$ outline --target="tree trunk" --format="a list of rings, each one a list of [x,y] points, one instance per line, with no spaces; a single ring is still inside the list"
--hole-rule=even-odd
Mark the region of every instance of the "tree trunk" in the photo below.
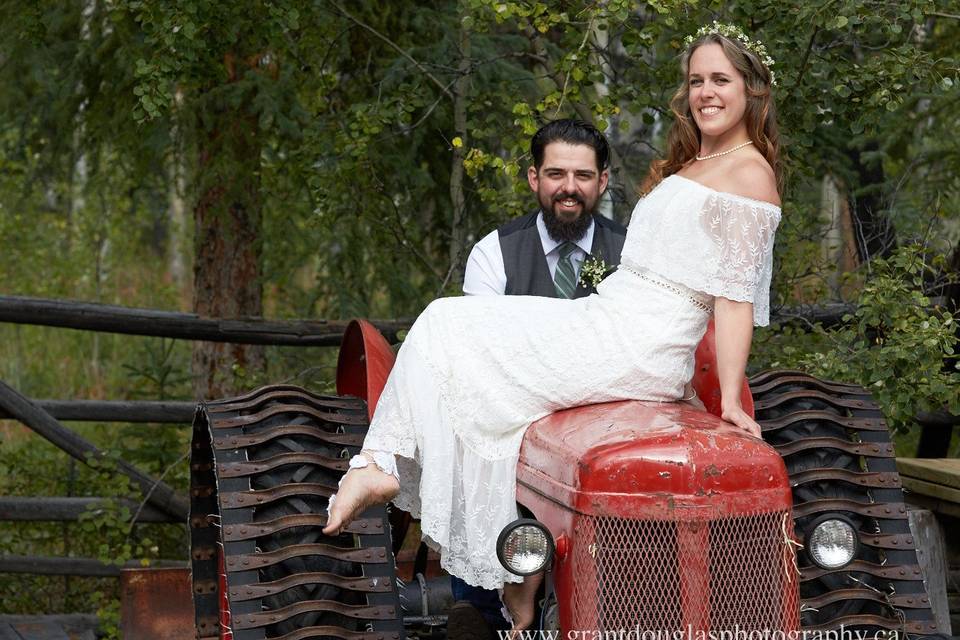
[[[261,152],[256,118],[242,111],[242,107],[232,107],[222,87],[210,93],[198,105],[200,143],[196,181],[198,197],[194,208],[195,246],[193,311],[201,317],[236,318],[262,316],[262,283],[260,277],[260,250],[261,206],[259,161]],[[194,393],[199,398],[218,398],[234,394],[254,384],[246,376],[264,373],[265,354],[263,346],[237,345],[226,343],[196,342],[193,349],[192,366],[194,378]],[[233,64],[228,56],[227,65],[231,81],[236,79]],[[251,96],[245,96],[238,104],[251,104]]]
[[[467,103],[468,99],[471,49],[470,30],[461,19],[459,40],[460,54],[458,69],[459,76],[453,87],[454,144],[451,165],[450,194],[453,211],[453,217],[451,225],[450,258],[450,274],[446,281],[462,284],[466,253],[466,201],[464,187],[464,163],[467,140]],[[461,11],[461,16],[466,16],[465,12]]]

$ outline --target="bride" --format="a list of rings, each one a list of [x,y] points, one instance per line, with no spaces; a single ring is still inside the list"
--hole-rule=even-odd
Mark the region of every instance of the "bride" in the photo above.
[[[411,327],[378,403],[361,454],[353,459],[330,509],[325,534],[336,534],[368,505],[390,501],[420,517],[424,540],[441,553],[441,566],[468,583],[489,589],[504,587],[503,598],[517,630],[533,622],[533,597],[542,575],[523,579],[505,571],[496,560],[495,542],[501,528],[516,518],[515,471],[522,438],[530,423],[562,408],[625,399],[676,401],[693,374],[694,353],[712,314],[715,318],[718,370],[722,399],[722,418],[756,437],[760,428],[740,405],[740,391],[754,326],[768,324],[773,237],[780,218],[778,136],[771,91],[773,62],[762,45],[735,27],[714,22],[691,37],[680,61],[684,80],[670,104],[676,118],[668,137],[668,157],[653,164],[645,184],[649,192],[634,209],[618,270],[598,285],[596,295],[572,300],[521,296],[444,298],[432,302]]]

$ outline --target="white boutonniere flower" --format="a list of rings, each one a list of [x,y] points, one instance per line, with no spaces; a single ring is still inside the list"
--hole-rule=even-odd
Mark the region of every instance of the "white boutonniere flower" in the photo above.
[[[597,286],[609,273],[613,271],[613,267],[609,265],[600,257],[589,255],[583,262],[581,266],[579,281],[585,288],[592,288]]]

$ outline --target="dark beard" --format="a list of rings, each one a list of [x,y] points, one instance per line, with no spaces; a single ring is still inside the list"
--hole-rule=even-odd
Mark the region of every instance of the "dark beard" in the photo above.
[[[549,236],[556,242],[576,242],[584,237],[592,221],[593,211],[584,210],[575,220],[567,222],[557,217],[553,210],[553,203],[548,207],[542,205],[541,209],[545,226]]]

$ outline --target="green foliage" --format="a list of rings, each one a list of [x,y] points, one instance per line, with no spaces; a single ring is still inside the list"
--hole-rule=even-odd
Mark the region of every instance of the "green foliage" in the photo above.
[[[792,322],[757,334],[753,366],[793,366],[869,386],[900,428],[915,411],[957,407],[955,311],[931,302],[943,265],[922,257],[953,252],[960,241],[960,110],[960,21],[943,15],[933,0],[737,0],[576,1],[462,0],[455,2],[247,2],[120,0],[109,3],[3,3],[0,109],[0,287],[5,294],[71,298],[165,309],[189,310],[193,208],[207,188],[228,181],[239,203],[257,186],[265,315],[272,317],[411,317],[435,296],[459,291],[453,276],[469,244],[503,221],[535,206],[526,183],[529,136],[543,121],[566,115],[589,119],[605,129],[615,151],[610,203],[614,217],[626,222],[647,166],[662,150],[671,115],[666,106],[679,81],[676,60],[686,36],[714,18],[739,25],[764,42],[777,63],[777,102],[788,181],[776,256],[776,306],[786,310],[831,301],[855,303],[857,309],[839,327],[808,329]],[[76,428],[110,454],[96,470],[74,462],[14,425],[2,425],[0,492],[16,495],[94,495],[114,498],[113,507],[75,524],[0,525],[0,553],[39,553],[132,559],[183,558],[186,543],[178,527],[129,524],[119,498],[142,499],[108,467],[119,456],[185,490],[187,435],[178,427],[81,425]],[[0,377],[31,397],[189,399],[189,344],[0,324]],[[18,577],[0,585],[0,599],[15,611],[91,609],[117,616],[113,582]],[[826,178],[838,184],[844,201],[866,220],[876,216],[905,250],[899,252],[867,224],[854,230],[874,258],[845,276],[823,242],[832,223],[823,215]],[[284,380],[332,391],[333,350],[269,349],[267,371],[230,371],[247,385]],[[454,221],[450,175],[458,153],[464,153],[466,217]],[[454,126],[457,105],[467,113],[465,131]],[[462,73],[468,74],[464,95],[453,94]]]
[[[797,368],[828,379],[858,383],[869,389],[893,427],[905,431],[919,412],[945,410],[960,414],[960,364],[954,356],[958,340],[956,321],[950,311],[932,305],[924,290],[925,277],[933,267],[926,263],[921,248],[914,245],[897,250],[889,259],[876,259],[858,297],[855,313],[844,315],[841,326],[827,330],[818,324],[810,332],[788,327],[775,327],[758,335],[754,366]]]

